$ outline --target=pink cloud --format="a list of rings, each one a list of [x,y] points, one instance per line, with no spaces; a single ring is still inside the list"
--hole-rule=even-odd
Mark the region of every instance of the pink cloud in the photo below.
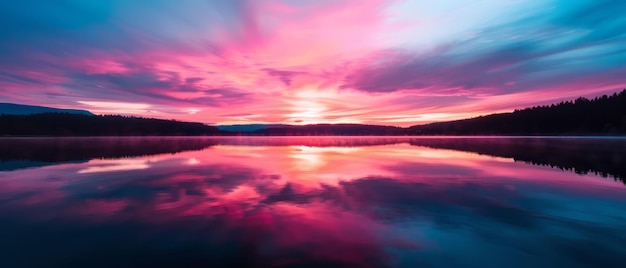
[[[9,48],[17,55],[3,56],[9,64],[0,64],[0,96],[7,101],[70,108],[84,108],[100,114],[118,113],[210,123],[343,123],[348,122],[405,126],[435,121],[455,119],[503,111],[581,96],[609,93],[624,86],[623,67],[613,60],[621,55],[610,36],[568,36],[580,26],[572,24],[550,27],[531,20],[537,27],[520,26],[512,22],[502,21],[492,27],[482,26],[462,32],[449,22],[451,15],[464,15],[463,10],[441,11],[439,6],[433,6],[433,14],[401,9],[413,6],[411,1],[356,0],[342,1],[233,1],[187,5],[154,4],[140,16],[135,12],[136,4],[130,3],[109,12],[103,21],[87,21],[83,32],[61,29],[57,38],[51,38],[52,33],[38,33],[41,39],[19,46],[19,37]],[[149,109],[124,109],[126,104],[148,104]],[[558,44],[547,42],[546,36],[555,36]],[[88,103],[106,103],[121,104],[104,107]],[[592,53],[594,61],[586,53]]]

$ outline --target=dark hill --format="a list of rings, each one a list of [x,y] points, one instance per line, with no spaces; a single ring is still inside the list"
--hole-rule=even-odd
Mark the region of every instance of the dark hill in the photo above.
[[[4,114],[7,115],[27,115],[32,114],[55,113],[64,113],[73,114],[90,115],[94,115],[90,112],[85,110],[69,109],[62,109],[40,106],[24,105],[20,104],[6,103],[0,103],[0,115]]]
[[[134,117],[128,117],[116,115],[94,116],[60,113],[49,113],[45,114],[21,115],[0,115],[0,135],[9,136],[176,136],[217,135],[225,133],[214,127],[199,123],[182,122],[171,120],[154,119]]]
[[[424,125],[413,126],[408,129],[407,134],[412,135],[626,135],[626,89],[610,96],[606,95],[592,99],[579,98],[574,101],[568,101],[546,106],[538,106],[508,113],[495,114],[468,119],[446,122],[441,122]]]

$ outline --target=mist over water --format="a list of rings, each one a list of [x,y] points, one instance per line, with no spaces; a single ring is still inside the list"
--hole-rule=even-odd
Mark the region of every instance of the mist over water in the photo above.
[[[626,178],[626,138],[514,138],[310,137],[148,138],[34,138],[0,139],[0,267],[454,267],[622,267],[626,260]]]

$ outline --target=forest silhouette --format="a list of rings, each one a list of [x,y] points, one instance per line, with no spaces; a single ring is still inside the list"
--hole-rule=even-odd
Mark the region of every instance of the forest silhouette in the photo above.
[[[509,113],[494,114],[467,119],[413,126],[406,128],[376,125],[347,124],[288,125],[261,129],[250,132],[220,130],[216,127],[199,123],[116,115],[87,115],[63,113],[51,113],[24,115],[0,115],[0,136],[204,136],[228,136],[235,135],[258,136],[392,136],[415,135],[544,135],[556,136],[561,135],[626,135],[626,89],[620,92],[591,99],[581,97],[572,101],[566,101],[556,104],[519,109]]]

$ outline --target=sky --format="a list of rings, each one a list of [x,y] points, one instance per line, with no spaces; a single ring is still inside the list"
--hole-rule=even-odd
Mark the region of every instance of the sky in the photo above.
[[[622,0],[446,0],[434,1],[408,0],[128,0],[0,0],[0,81],[0,101],[63,108],[85,109],[98,114],[121,114],[218,124],[278,123],[297,124],[330,123],[357,123],[405,126],[470,117],[574,99],[580,96],[593,97],[626,89],[626,2]]]

